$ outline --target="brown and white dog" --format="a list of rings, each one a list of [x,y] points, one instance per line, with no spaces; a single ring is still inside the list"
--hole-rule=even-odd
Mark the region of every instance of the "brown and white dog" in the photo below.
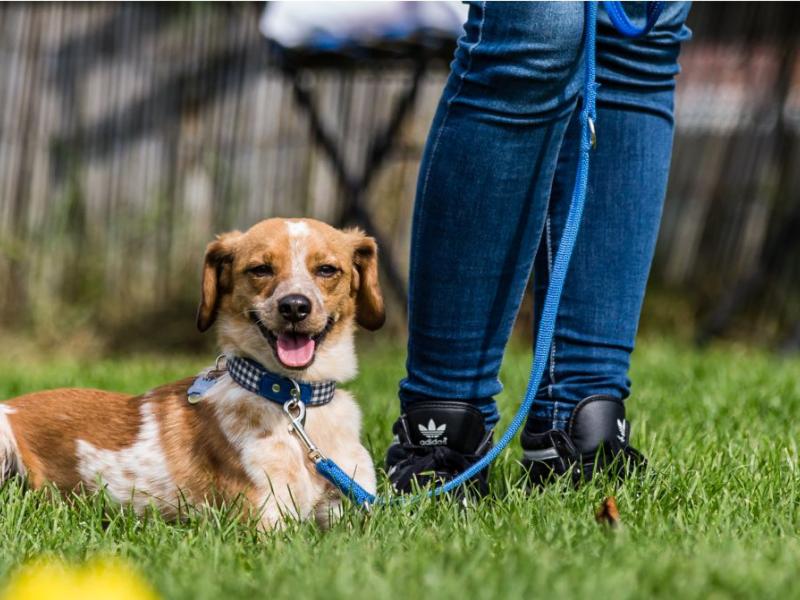
[[[168,517],[175,517],[181,500],[197,506],[244,498],[266,528],[274,527],[287,516],[303,519],[314,517],[323,525],[341,510],[340,495],[315,470],[298,438],[290,432],[282,407],[242,388],[224,372],[196,405],[187,402],[187,391],[195,377],[172,383],[137,396],[87,389],[62,389],[32,393],[0,404],[0,480],[18,472],[35,488],[51,483],[63,490],[105,488],[114,499],[139,511],[152,504]],[[352,379],[357,369],[353,337],[356,323],[369,330],[378,329],[384,322],[384,306],[378,283],[377,248],[373,239],[356,230],[340,231],[318,221],[306,219],[268,219],[243,233],[236,231],[219,236],[207,246],[202,281],[202,297],[196,324],[202,332],[217,322],[219,344],[226,355],[252,358],[274,374],[308,382]],[[337,388],[331,403],[308,409],[305,429],[324,454],[331,457],[371,493],[376,489],[373,462],[360,441],[360,410],[350,393]]]

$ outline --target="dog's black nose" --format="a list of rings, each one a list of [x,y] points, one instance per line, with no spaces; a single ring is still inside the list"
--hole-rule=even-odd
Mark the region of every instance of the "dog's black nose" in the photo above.
[[[292,323],[296,323],[305,319],[311,313],[311,302],[306,296],[299,294],[290,294],[280,299],[278,303],[278,311],[285,319]]]

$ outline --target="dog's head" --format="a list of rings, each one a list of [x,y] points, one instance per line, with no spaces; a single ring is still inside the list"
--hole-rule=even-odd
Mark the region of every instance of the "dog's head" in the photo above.
[[[357,230],[338,230],[318,221],[307,219],[269,219],[255,225],[244,233],[236,231],[220,235],[207,246],[202,279],[202,297],[197,318],[198,329],[205,331],[218,320],[219,341],[223,350],[246,355],[256,360],[272,371],[306,381],[326,379],[345,380],[355,375],[356,365],[353,343],[354,322],[369,330],[379,329],[384,321],[384,305],[378,282],[377,247],[374,239]]]

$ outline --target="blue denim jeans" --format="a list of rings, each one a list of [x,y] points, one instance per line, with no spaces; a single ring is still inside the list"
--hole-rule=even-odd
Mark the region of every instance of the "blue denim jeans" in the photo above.
[[[459,39],[454,61],[431,128],[419,173],[411,243],[407,377],[399,384],[402,405],[429,398],[470,401],[480,407],[491,427],[499,418],[493,397],[503,389],[498,377],[501,362],[529,277],[533,271],[536,307],[540,307],[572,192],[579,137],[578,109],[582,85],[584,9],[580,2],[472,2],[464,35]],[[668,3],[654,30],[641,40],[626,40],[617,35],[602,7],[599,12],[597,44],[598,84],[597,148],[593,153],[586,207],[561,302],[548,368],[538,391],[532,417],[541,429],[563,428],[575,404],[592,393],[627,398],[630,390],[628,370],[665,194],[673,134],[673,101],[680,45],[690,34],[685,24],[689,3]],[[631,17],[643,14],[644,3],[625,3]]]

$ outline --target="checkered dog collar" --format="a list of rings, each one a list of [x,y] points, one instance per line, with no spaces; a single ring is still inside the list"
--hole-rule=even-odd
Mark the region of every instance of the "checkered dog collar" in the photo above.
[[[336,388],[336,382],[332,380],[316,382],[302,382],[269,372],[262,365],[248,358],[228,356],[226,360],[227,370],[232,379],[240,386],[266,399],[283,405],[293,399],[299,389],[300,399],[307,406],[319,406],[329,403],[333,398]]]

